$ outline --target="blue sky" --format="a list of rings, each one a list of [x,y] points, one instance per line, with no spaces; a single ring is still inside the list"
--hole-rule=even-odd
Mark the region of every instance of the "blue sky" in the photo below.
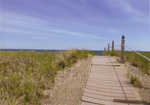
[[[81,49],[83,48],[93,50],[102,50],[106,47],[108,43],[111,43],[113,39],[118,46],[121,42],[121,36],[125,34],[126,40],[126,45],[127,45],[136,50],[150,51],[150,34],[149,29],[150,31],[149,22],[149,4],[150,6],[149,0],[0,0],[0,48],[23,49],[65,49],[76,48]]]

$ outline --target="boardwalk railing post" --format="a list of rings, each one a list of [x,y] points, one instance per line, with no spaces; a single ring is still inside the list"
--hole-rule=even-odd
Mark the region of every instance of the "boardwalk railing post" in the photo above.
[[[125,42],[125,36],[123,34],[121,44],[121,63],[124,63],[124,54]]]
[[[108,51],[110,51],[110,45],[108,43]]]
[[[114,41],[112,41],[112,53],[114,50]]]

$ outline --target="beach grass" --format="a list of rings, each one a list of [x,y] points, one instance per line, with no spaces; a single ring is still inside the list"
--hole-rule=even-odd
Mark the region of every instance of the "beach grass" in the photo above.
[[[127,76],[130,80],[132,84],[136,87],[143,88],[143,87],[140,81],[137,77],[132,75],[131,75],[128,71]]]
[[[34,105],[41,104],[42,100],[48,97],[48,95],[45,95],[44,92],[45,90],[49,90],[53,88],[55,79],[55,75],[56,75],[58,70],[62,70],[65,68],[72,66],[72,65],[80,60],[88,58],[90,55],[94,55],[94,53],[90,51],[84,50],[67,50],[69,51],[55,52],[56,53],[48,52],[41,52],[29,51],[25,52],[23,51],[9,52],[1,51],[0,54],[0,104],[9,105],[21,105],[19,104],[29,105],[27,104]]]
[[[132,65],[139,68],[143,73],[144,74],[150,74],[150,61],[148,61],[148,60],[133,52],[126,52],[124,53],[125,57],[125,62],[128,62]],[[106,51],[106,53],[105,51],[103,55],[107,55],[120,57],[121,53],[120,51],[112,51],[114,52],[110,51]],[[141,54],[149,58],[150,58],[150,53],[148,52],[140,52]]]

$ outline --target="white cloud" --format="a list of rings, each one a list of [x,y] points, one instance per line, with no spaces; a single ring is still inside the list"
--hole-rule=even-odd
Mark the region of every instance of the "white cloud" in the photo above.
[[[54,28],[50,30],[46,29],[43,30],[45,30],[58,33],[67,34],[73,36],[83,37],[86,38],[99,39],[104,39],[100,37],[95,35],[92,35],[84,33],[77,32],[65,30],[56,28]]]
[[[1,32],[15,33],[19,33],[19,35],[24,35],[22,36],[30,37],[34,35],[35,37],[38,36],[44,36],[42,37],[47,36],[48,36],[52,38],[70,38],[72,37],[61,36],[53,35],[46,33],[41,33],[34,31],[30,31],[22,30],[15,28],[14,28],[10,27],[12,28],[6,27],[5,28],[1,28],[0,31]]]
[[[37,39],[48,40],[53,38],[44,37],[32,36],[30,36],[30,38]]]
[[[43,35],[48,36],[50,36],[56,38],[71,38],[73,36],[77,38],[78,37],[84,38],[99,39],[104,39],[96,35],[92,35],[87,33],[77,32],[65,29],[55,27],[51,26],[51,22],[48,23],[47,21],[43,21],[43,20],[36,19],[29,17],[16,14],[13,14],[3,13],[3,21],[0,22],[1,25],[3,29],[0,29],[0,31],[7,32],[18,33],[31,34],[45,36]],[[59,35],[52,35],[52,33],[55,33]]]
[[[109,32],[114,34],[120,32],[116,29],[112,28],[108,28],[108,30]]]
[[[119,9],[120,9],[126,14],[130,16],[130,21],[132,22],[147,23],[148,21],[149,16],[148,18],[145,13],[140,10],[135,8],[126,0],[112,0],[115,2],[112,2],[113,5]]]

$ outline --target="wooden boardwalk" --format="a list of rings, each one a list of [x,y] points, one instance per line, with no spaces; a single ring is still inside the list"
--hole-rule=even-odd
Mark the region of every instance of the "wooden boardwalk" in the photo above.
[[[81,105],[144,105],[142,104],[137,103],[138,100],[140,100],[139,96],[136,89],[135,89],[127,78],[126,73],[123,69],[123,66],[119,63],[117,63],[115,59],[111,57],[105,56],[95,56],[92,61],[91,64],[92,65],[91,70],[86,86],[82,99]],[[128,100],[128,103],[124,103],[127,102]],[[118,102],[119,100],[121,102]],[[117,102],[115,102],[116,100]]]

